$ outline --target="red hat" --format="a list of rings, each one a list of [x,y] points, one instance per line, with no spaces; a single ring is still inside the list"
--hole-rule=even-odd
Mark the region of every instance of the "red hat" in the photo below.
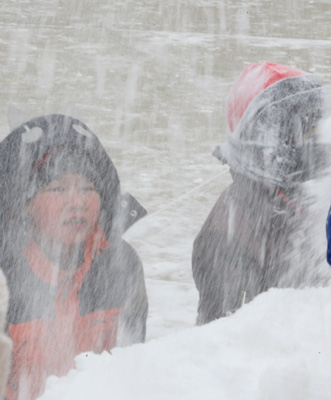
[[[246,110],[251,101],[261,92],[271,85],[283,79],[306,74],[306,72],[283,65],[265,62],[264,63],[250,64],[246,68],[235,82],[230,91],[227,104],[227,120],[231,132],[233,132]]]

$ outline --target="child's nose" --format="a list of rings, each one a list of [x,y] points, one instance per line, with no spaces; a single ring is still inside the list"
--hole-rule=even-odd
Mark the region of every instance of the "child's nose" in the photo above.
[[[69,191],[69,196],[68,200],[71,207],[81,207],[85,204],[84,199],[84,197],[79,189],[73,189]]]

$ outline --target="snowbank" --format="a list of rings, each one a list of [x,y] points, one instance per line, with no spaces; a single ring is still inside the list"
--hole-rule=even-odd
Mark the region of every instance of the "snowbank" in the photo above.
[[[77,370],[71,370],[67,376],[62,378],[50,377],[42,400],[87,400],[112,399],[129,400],[182,399],[271,400],[316,400],[331,399],[331,288],[298,290],[290,289],[273,289],[259,296],[232,316],[218,320],[206,326],[187,329],[144,344],[122,349],[114,349],[112,355],[105,353],[97,355],[91,353],[79,355],[76,359]]]

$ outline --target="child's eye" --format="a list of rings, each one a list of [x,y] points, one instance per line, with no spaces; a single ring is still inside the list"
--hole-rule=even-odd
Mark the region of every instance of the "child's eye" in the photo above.
[[[64,192],[65,190],[65,188],[60,186],[53,186],[55,187],[48,188],[47,191],[50,192]]]
[[[96,191],[95,187],[93,186],[85,186],[80,189],[85,192],[89,192]]]

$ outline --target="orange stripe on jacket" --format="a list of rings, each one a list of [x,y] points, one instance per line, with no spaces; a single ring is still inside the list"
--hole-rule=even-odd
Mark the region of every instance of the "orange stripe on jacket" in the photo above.
[[[34,399],[43,392],[45,379],[52,374],[60,376],[66,374],[70,368],[74,368],[74,357],[80,353],[90,351],[100,353],[105,350],[110,351],[116,342],[118,319],[121,309],[113,309],[94,312],[84,316],[80,316],[78,293],[82,285],[84,278],[90,269],[94,256],[110,246],[100,229],[96,229],[86,241],[84,251],[84,261],[81,267],[75,271],[73,275],[69,272],[56,267],[47,259],[37,243],[31,240],[24,253],[33,272],[42,280],[50,285],[58,288],[55,307],[57,316],[53,319],[41,319],[18,324],[9,324],[8,331],[13,341],[13,352],[12,369],[5,396],[10,400],[17,400],[18,396],[17,390],[23,393],[26,400]],[[71,277],[71,283],[67,283]]]

